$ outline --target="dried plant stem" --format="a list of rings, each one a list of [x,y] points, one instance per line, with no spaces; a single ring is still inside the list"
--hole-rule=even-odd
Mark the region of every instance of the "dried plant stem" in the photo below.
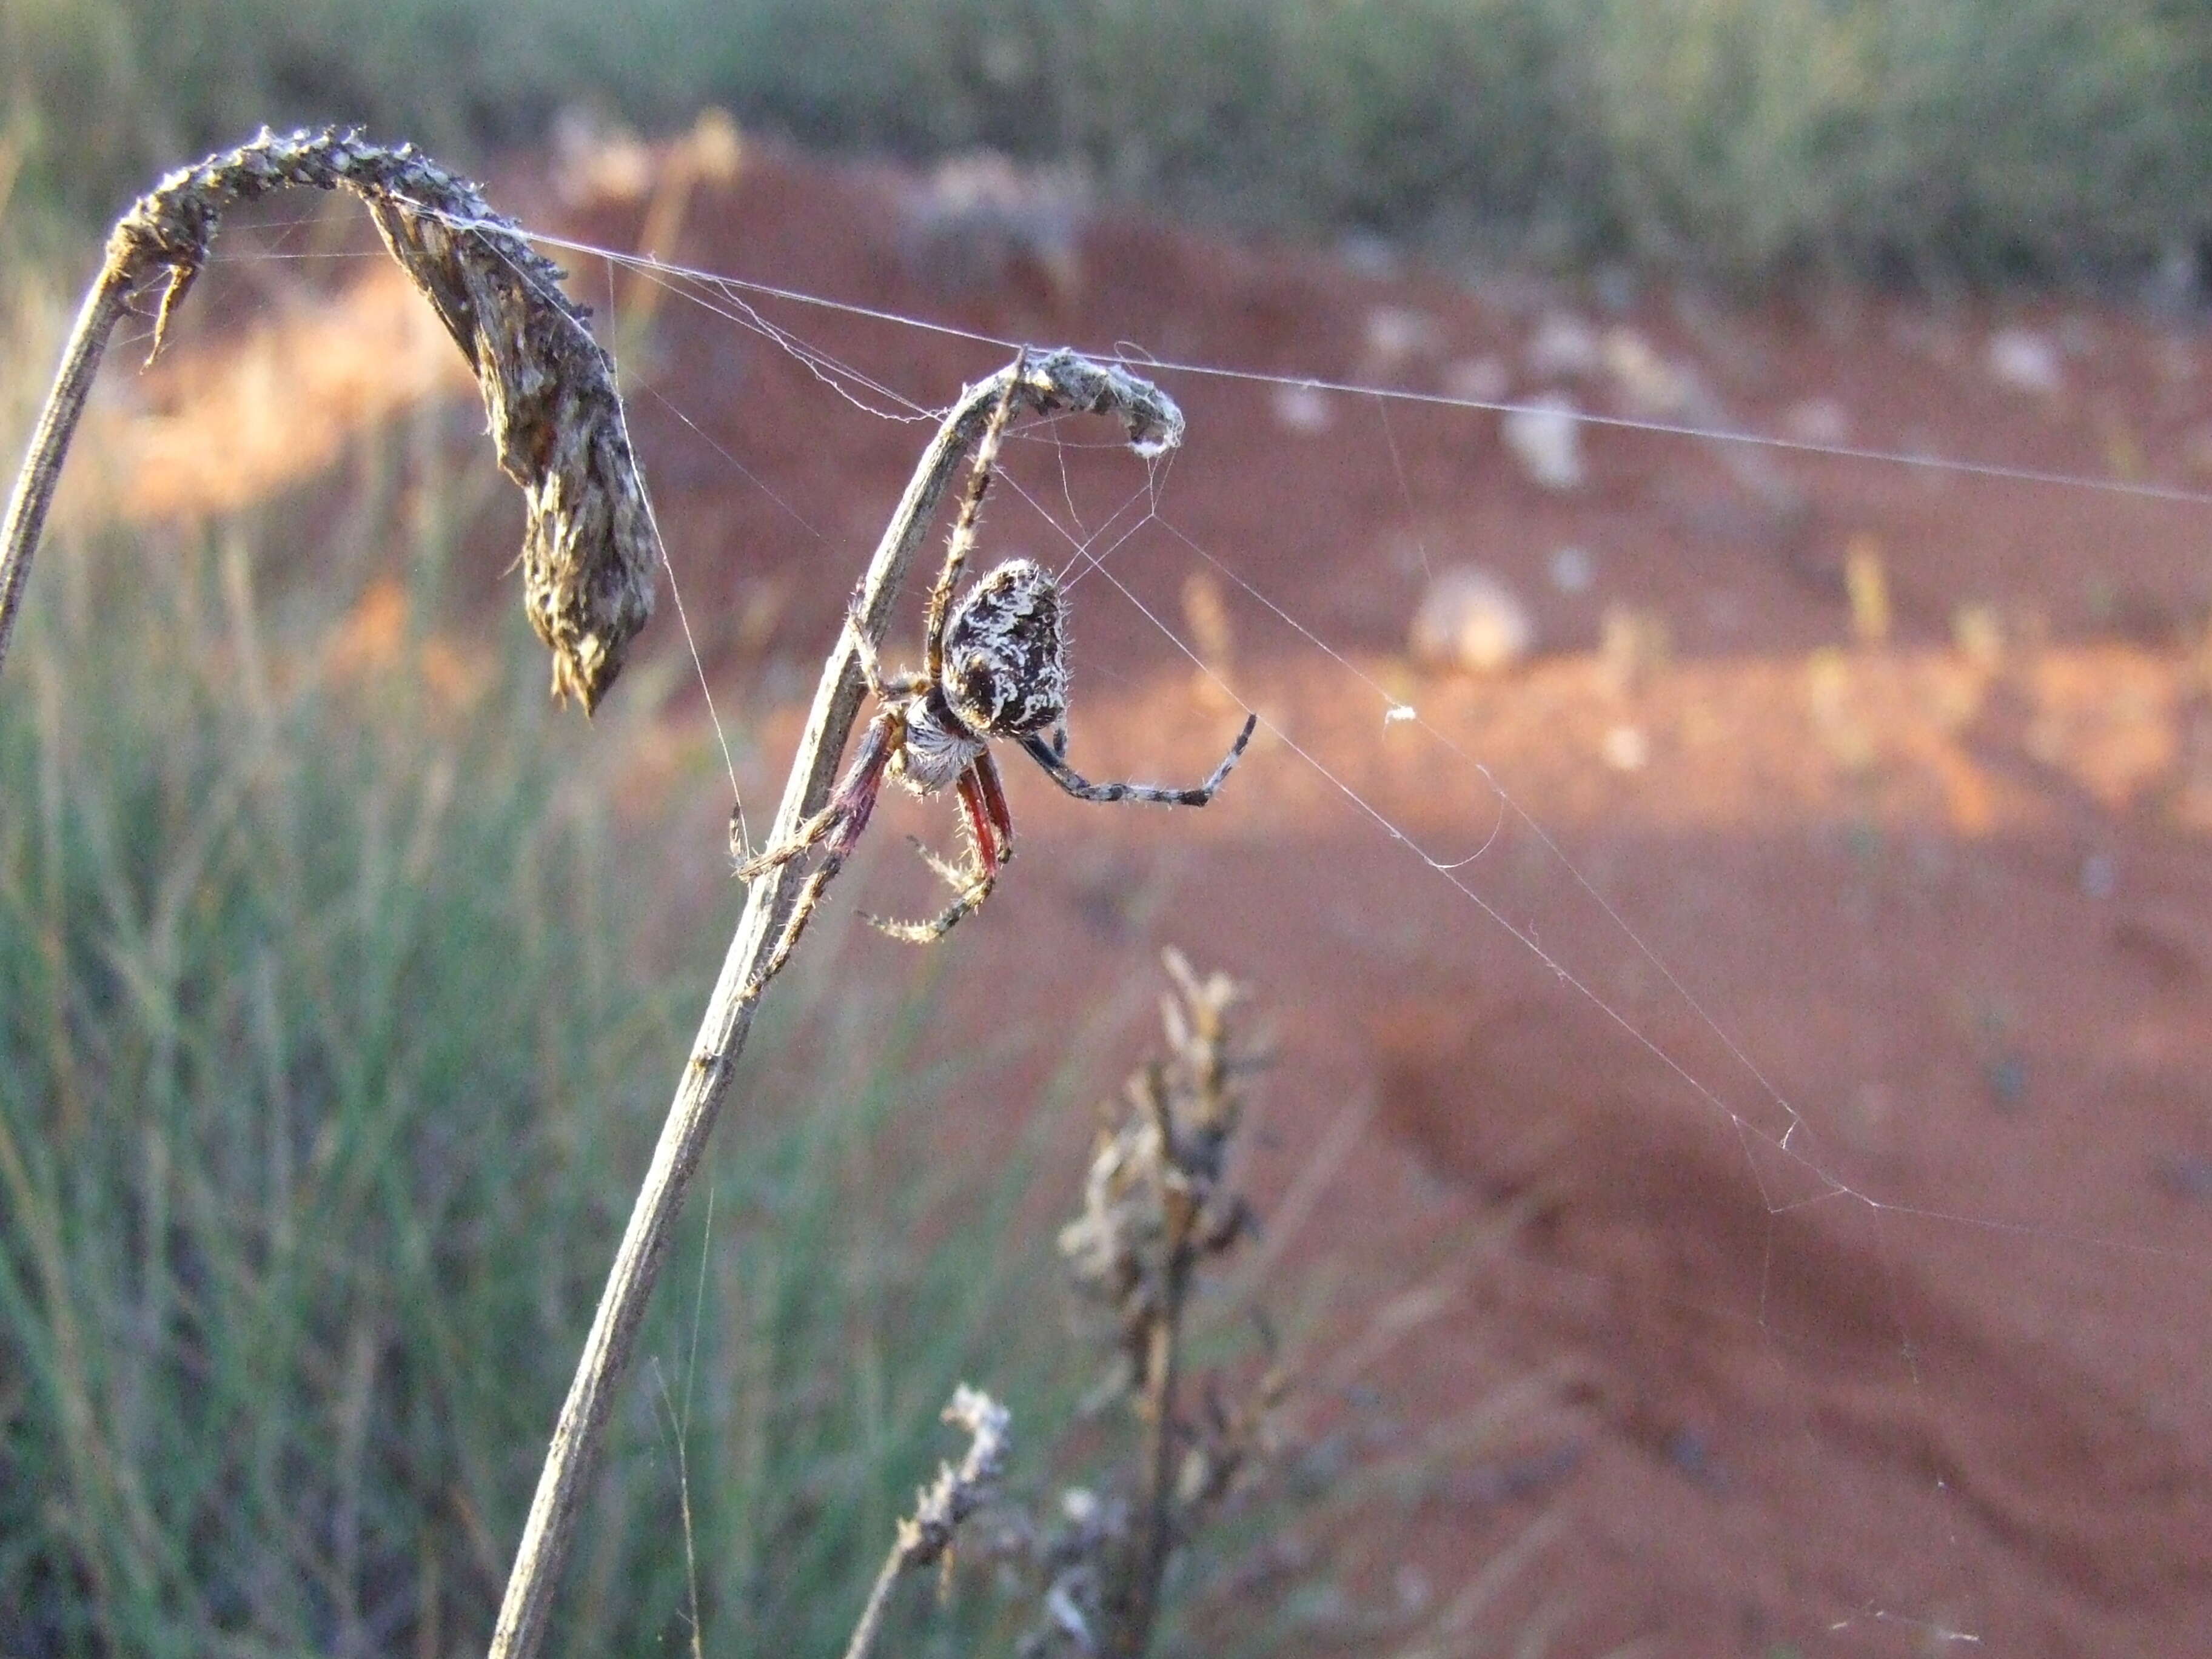
[[[1126,1603],[1107,1626],[1115,1659],[1137,1659],[1148,1651],[1168,1560],[1175,1544],[1174,1443],[1180,1340],[1192,1256],[1185,1239],[1171,1240],[1160,1304],[1148,1334],[1142,1407],[1144,1435],[1133,1570],[1123,1583]]]
[[[867,1659],[878,1635],[892,1589],[903,1574],[943,1559],[952,1545],[959,1525],[990,1493],[1006,1454],[1010,1421],[1008,1413],[984,1393],[962,1384],[942,1415],[944,1420],[964,1427],[972,1437],[969,1450],[957,1468],[944,1463],[935,1481],[919,1493],[915,1516],[900,1519],[896,1534],[848,1643],[844,1659]]]
[[[896,1542],[886,1555],[847,1646],[845,1659],[865,1659],[872,1651],[893,1589],[906,1570],[902,1545]]]
[[[491,1644],[492,1659],[533,1659],[543,1638],[580,1505],[642,1316],[662,1265],[678,1215],[722,1103],[763,988],[760,978],[804,879],[795,862],[770,869],[754,882],[611,1269],[549,1449]],[[827,659],[767,845],[780,845],[825,803],[865,690],[857,632],[872,645],[882,639],[895,599],[952,476],[982,434],[1012,368],[966,389],[924,454],[855,593],[852,619]],[[1079,411],[1119,416],[1134,445],[1149,453],[1179,441],[1182,418],[1173,404],[1148,383],[1066,351],[1027,355],[1016,383],[1017,402],[1036,412]]]
[[[0,665],[3,665],[10,637],[34,553],[69,448],[114,325],[123,314],[133,283],[112,257],[86,295],[15,485],[0,534]]]

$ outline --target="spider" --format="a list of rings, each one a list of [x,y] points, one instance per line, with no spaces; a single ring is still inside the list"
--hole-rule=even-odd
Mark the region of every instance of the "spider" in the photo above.
[[[1012,851],[1013,822],[990,744],[1000,738],[1015,740],[1060,788],[1080,800],[1202,806],[1207,805],[1243,753],[1257,722],[1251,715],[1212,774],[1197,787],[1174,789],[1129,782],[1091,783],[1066,764],[1066,597],[1051,571],[1024,558],[1000,563],[954,601],[1021,376],[1017,364],[981,436],[942,568],[928,598],[922,670],[885,677],[866,632],[848,617],[866,683],[877,707],[851,764],[824,807],[783,842],[749,858],[733,823],[732,846],[741,880],[750,881],[820,847],[823,850],[753,985],[757,990],[784,966],[825,889],[859,842],[888,775],[924,799],[952,787],[962,806],[969,851],[964,866],[954,866],[916,843],[921,855],[957,895],[949,907],[925,923],[866,918],[890,936],[920,944],[936,941],[986,900]]]

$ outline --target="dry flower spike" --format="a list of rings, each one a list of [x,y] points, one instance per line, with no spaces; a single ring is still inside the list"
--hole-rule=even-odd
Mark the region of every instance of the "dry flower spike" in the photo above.
[[[946,1559],[961,1524],[994,1492],[1008,1449],[1011,1414],[986,1393],[962,1383],[942,1414],[943,1420],[963,1429],[972,1437],[969,1451],[957,1467],[942,1463],[937,1479],[918,1493],[915,1514],[899,1520],[897,1534],[848,1645],[846,1659],[866,1659],[880,1630],[891,1588],[902,1575]]]
[[[1284,1391],[1267,1328],[1260,1325],[1267,1369],[1241,1401],[1226,1398],[1219,1375],[1199,1377],[1195,1409],[1186,1409],[1182,1344],[1194,1275],[1203,1262],[1226,1255],[1253,1226],[1253,1212],[1228,1181],[1228,1154],[1244,1109],[1237,1079],[1260,1063],[1232,1045],[1227,1013],[1243,993],[1225,974],[1197,975],[1178,951],[1164,957],[1176,993],[1161,1000],[1168,1054],[1145,1065],[1129,1079],[1116,1123],[1102,1132],[1085,1179],[1081,1214],[1061,1231],[1059,1244],[1079,1292],[1109,1314],[1115,1353],[1111,1392],[1131,1398],[1144,1440],[1129,1498],[1070,1492],[1059,1525],[1011,1524],[1008,1534],[1041,1578],[1045,1617],[1020,1648],[1025,1659],[1083,1652],[1133,1659],[1150,1647],[1170,1556],[1272,1449],[1271,1416]]]
[[[516,225],[490,210],[476,187],[407,144],[388,149],[328,127],[279,137],[265,130],[252,142],[168,175],[119,220],[110,236],[102,270],[87,295],[0,532],[0,662],[65,453],[109,335],[135,294],[153,281],[164,283],[153,345],[158,353],[176,311],[207,260],[223,211],[288,185],[352,191],[368,206],[389,250],[428,300],[477,374],[499,461],[523,493],[528,518],[521,555],[526,615],[553,656],[553,691],[592,709],[620,672],[629,642],[652,614],[656,552],[649,508],[629,440],[611,359],[561,288],[562,271],[534,251]]]

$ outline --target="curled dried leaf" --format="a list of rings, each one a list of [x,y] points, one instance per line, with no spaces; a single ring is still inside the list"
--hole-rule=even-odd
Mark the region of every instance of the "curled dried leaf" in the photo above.
[[[526,615],[553,656],[553,691],[592,709],[619,673],[631,641],[652,614],[656,556],[652,525],[609,356],[561,285],[563,272],[534,251],[514,222],[493,212],[476,186],[407,144],[386,149],[343,129],[324,128],[278,136],[265,130],[252,142],[170,174],[127,212],[111,235],[105,280],[129,289],[167,276],[154,339],[158,352],[175,310],[207,260],[223,210],[287,185],[351,191],[367,204],[388,248],[428,300],[477,374],[499,462],[523,494],[528,518],[521,555]]]

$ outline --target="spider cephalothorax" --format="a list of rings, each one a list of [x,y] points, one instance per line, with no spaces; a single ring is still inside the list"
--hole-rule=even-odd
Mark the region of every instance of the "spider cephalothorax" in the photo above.
[[[999,738],[1016,741],[1068,794],[1093,802],[1134,801],[1206,805],[1245,750],[1257,720],[1249,716],[1228,753],[1203,785],[1181,790],[1130,783],[1090,784],[1064,761],[1068,684],[1065,594],[1050,570],[1025,559],[1002,562],[955,599],[1021,374],[1018,361],[981,438],[944,565],[929,598],[922,670],[885,678],[866,633],[854,627],[862,672],[878,706],[849,769],[824,807],[782,842],[753,856],[732,832],[742,878],[750,880],[821,846],[823,855],[802,889],[781,933],[753,983],[765,983],[785,963],[823,890],[856,846],[888,775],[925,798],[951,787],[959,795],[970,855],[961,868],[923,854],[959,895],[953,903],[929,922],[872,921],[896,937],[922,942],[939,938],[987,898],[1012,849],[1012,819],[989,744]]]

